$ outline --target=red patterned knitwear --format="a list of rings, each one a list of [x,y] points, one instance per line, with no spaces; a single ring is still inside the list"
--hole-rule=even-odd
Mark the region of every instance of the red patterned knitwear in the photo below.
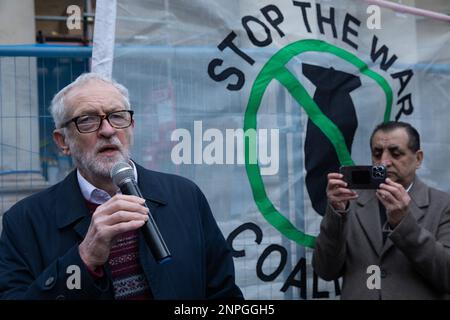
[[[117,240],[111,249],[108,261],[111,272],[115,299],[120,300],[144,300],[153,298],[142,268],[139,259],[138,234],[138,230],[126,232],[118,236]],[[97,204],[86,201],[86,203],[91,214],[93,213],[98,206]],[[102,276],[102,273],[90,272],[95,276]]]

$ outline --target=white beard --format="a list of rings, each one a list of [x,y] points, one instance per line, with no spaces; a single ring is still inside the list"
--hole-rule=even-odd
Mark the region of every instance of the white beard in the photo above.
[[[119,162],[124,162],[128,163],[130,159],[130,153],[128,148],[122,145],[122,144],[116,135],[108,139],[103,139],[98,141],[95,147],[85,152],[81,150],[74,139],[69,139],[69,146],[74,164],[79,169],[83,172],[88,172],[95,176],[105,179],[110,179],[110,172],[112,167]],[[117,146],[118,150],[117,154],[113,156],[108,156],[97,153],[102,147],[109,144]],[[132,139],[130,135],[130,144],[131,146]]]

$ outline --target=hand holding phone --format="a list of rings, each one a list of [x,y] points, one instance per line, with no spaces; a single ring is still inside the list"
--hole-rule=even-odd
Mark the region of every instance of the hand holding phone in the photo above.
[[[348,188],[346,183],[343,179],[342,174],[338,173],[334,173],[332,172],[327,175],[328,182],[326,191],[329,204],[336,210],[340,211],[344,211],[348,206],[350,200],[354,200],[358,198],[358,194],[354,191]]]

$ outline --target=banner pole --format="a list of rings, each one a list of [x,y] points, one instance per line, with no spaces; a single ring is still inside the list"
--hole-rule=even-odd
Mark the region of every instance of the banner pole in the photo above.
[[[96,7],[93,42],[92,63],[92,72],[99,73],[111,79],[112,72],[114,53],[115,36],[116,16],[117,0],[97,0]]]
[[[384,0],[365,0],[365,2],[370,4],[377,5],[381,7],[391,9],[397,12],[410,14],[425,17],[450,23],[450,16],[445,14],[432,11],[413,7],[396,3],[391,2]]]

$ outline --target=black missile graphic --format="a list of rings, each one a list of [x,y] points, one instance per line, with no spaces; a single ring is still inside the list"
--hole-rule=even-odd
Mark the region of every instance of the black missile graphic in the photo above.
[[[303,69],[303,73],[316,87],[313,99],[324,114],[337,126],[344,136],[347,147],[350,153],[354,137],[358,124],[354,105],[350,93],[357,88],[361,86],[360,78],[351,74],[331,68],[326,68],[309,64],[302,64]],[[323,216],[325,212],[327,200],[326,196],[327,174],[331,172],[339,172],[340,164],[335,149],[329,140],[315,124],[309,119],[308,119],[304,150],[305,154],[306,184],[308,193],[312,202],[312,205],[316,212]]]

